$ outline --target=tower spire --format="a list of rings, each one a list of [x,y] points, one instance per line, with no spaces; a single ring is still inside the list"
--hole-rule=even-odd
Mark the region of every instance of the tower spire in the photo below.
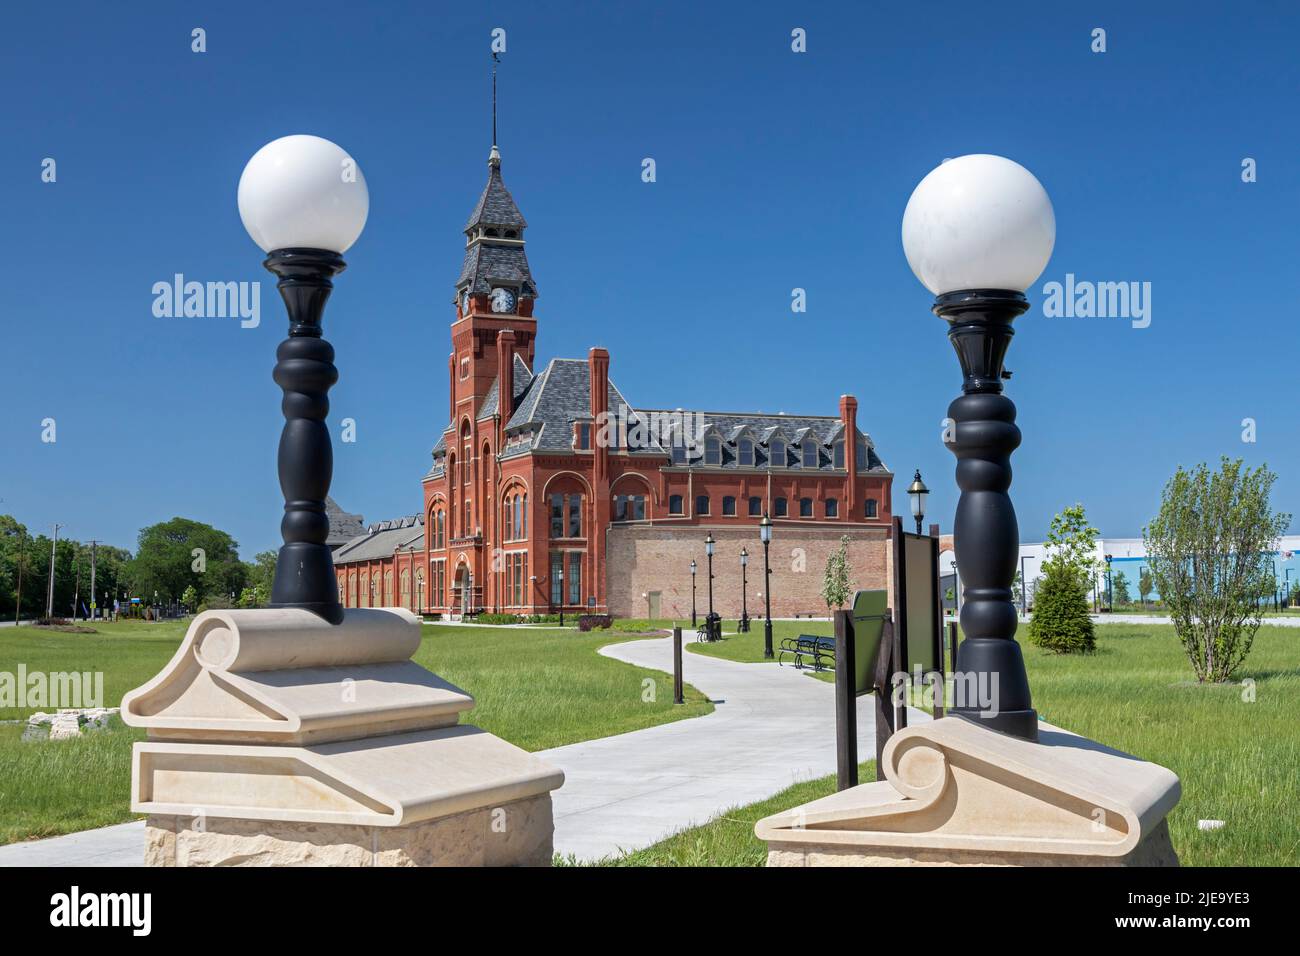
[[[497,144],[497,66],[499,62],[499,54],[493,51],[492,86],[492,144],[489,157],[489,167],[500,167],[500,155]]]

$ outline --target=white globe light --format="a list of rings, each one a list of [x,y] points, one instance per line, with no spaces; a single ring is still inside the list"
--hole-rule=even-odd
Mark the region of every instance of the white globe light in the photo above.
[[[907,260],[918,279],[935,295],[967,289],[997,289],[1023,292],[1038,279],[1050,258],[1055,241],[1055,219],[1050,199],[1039,181],[1027,169],[1007,158],[977,153],[952,159],[935,168],[920,182],[909,199],[902,222],[902,239]]]
[[[238,187],[238,204],[243,224],[251,237],[265,251],[287,248],[312,248],[342,253],[352,246],[363,230],[368,214],[369,202],[367,185],[358,165],[339,145],[314,135],[291,135],[272,141],[256,152],[244,168]]]

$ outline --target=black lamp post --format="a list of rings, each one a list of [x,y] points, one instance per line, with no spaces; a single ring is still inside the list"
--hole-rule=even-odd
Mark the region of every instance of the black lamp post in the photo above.
[[[1107,572],[1107,611],[1113,613],[1113,596],[1112,565],[1113,555],[1109,554],[1104,554]]]
[[[764,659],[770,659],[774,658],[770,599],[770,572],[769,549],[772,533],[772,522],[765,511],[760,522],[760,536],[764,550],[764,591],[765,613],[764,636]]]
[[[912,483],[907,490],[911,511],[916,523],[916,534],[921,535],[925,513],[925,505],[929,490],[922,481],[919,469],[917,469]]]
[[[278,451],[278,474],[285,501],[281,530],[284,543],[278,554],[269,606],[309,609],[334,625],[343,621],[332,557],[326,542],[330,525],[324,507],[332,477],[332,447],[326,420],[329,409],[328,392],[338,379],[333,347],[322,338],[321,317],[332,288],[332,278],[346,267],[341,255],[360,235],[368,213],[368,191],[357,164],[337,145],[315,136],[293,135],[268,143],[248,161],[238,187],[240,215],[251,237],[268,253],[263,265],[279,278],[277,285],[290,317],[288,335],[278,348],[274,379],[284,392],[281,406],[285,419]]]
[[[1012,476],[1009,458],[1021,441],[1014,404],[1003,394],[1004,358],[1014,332],[1011,322],[1029,307],[1023,291],[1036,281],[1051,255],[1055,234],[1054,214],[1043,186],[1025,168],[1000,156],[976,155],[950,159],[932,171],[915,189],[904,215],[902,234],[907,258],[918,278],[937,296],[932,310],[949,323],[948,334],[964,374],[963,395],[949,404],[948,417],[953,424],[944,439],[957,459],[956,477],[960,492],[954,523],[956,560],[965,589],[960,618],[965,637],[958,650],[955,672],[976,677],[977,700],[960,700],[947,712],[1000,732],[1037,741],[1038,727],[1020,647],[1014,638],[1018,623],[1012,588],[1019,549],[1017,520],[1008,491]]]
[[[713,582],[714,576],[712,568],[715,541],[710,531],[705,540],[707,563],[708,595],[709,612],[706,620],[709,631],[710,640],[716,640],[720,638],[720,628],[715,625],[713,602]]]
[[[749,630],[749,620],[747,612],[747,564],[748,556],[747,549],[742,547],[740,554],[740,562],[742,570],[742,613],[739,625],[739,631],[747,633]]]
[[[696,597],[696,585],[697,563],[693,558],[690,564],[690,568],[692,592],[692,604],[691,619],[693,628],[697,626]]]

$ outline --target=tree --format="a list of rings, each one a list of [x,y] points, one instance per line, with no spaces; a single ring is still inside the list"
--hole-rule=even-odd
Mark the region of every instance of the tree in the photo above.
[[[275,569],[278,556],[277,552],[268,550],[256,554],[253,562],[244,564],[247,570],[246,579],[249,585],[262,591],[265,595],[269,596],[272,590]]]
[[[1086,583],[1080,579],[1077,571],[1062,563],[1051,563],[1044,561],[1044,566],[1047,572],[1036,591],[1034,611],[1029,623],[1029,639],[1034,645],[1060,653],[1090,652],[1095,649],[1095,630],[1089,611]]]
[[[1154,588],[1154,583],[1149,568],[1143,567],[1139,574],[1138,586],[1140,599],[1145,610],[1147,596],[1153,592]]]
[[[827,561],[821,593],[829,610],[833,611],[847,604],[855,589],[850,577],[848,558],[849,535],[842,535],[838,549],[830,555]]]
[[[140,531],[136,557],[128,564],[126,572],[132,588],[143,599],[151,602],[155,590],[162,601],[180,598],[187,586],[193,586],[201,598],[212,595],[227,595],[231,592],[239,593],[245,587],[247,571],[237,552],[237,543],[229,534],[204,523],[177,517],[145,528]]]
[[[199,594],[192,584],[185,588],[180,599],[181,603],[191,611],[197,610],[199,600]]]
[[[1272,569],[1272,555],[1292,516],[1271,511],[1270,494],[1277,477],[1265,465],[1252,469],[1224,456],[1216,472],[1203,462],[1189,471],[1180,466],[1163,490],[1160,511],[1143,533],[1152,576],[1199,682],[1227,681],[1247,657],[1263,613],[1256,599]]]
[[[1053,517],[1047,539],[1047,556],[1041,564],[1043,573],[1034,591],[1034,610],[1029,627],[1030,643],[1061,653],[1086,652],[1095,649],[1095,631],[1089,612],[1088,595],[1098,569],[1096,554],[1096,529],[1089,524],[1083,505],[1074,504]]]
[[[1123,571],[1115,572],[1112,579],[1112,595],[1113,603],[1123,605],[1131,604],[1131,596],[1129,590],[1129,583]]]

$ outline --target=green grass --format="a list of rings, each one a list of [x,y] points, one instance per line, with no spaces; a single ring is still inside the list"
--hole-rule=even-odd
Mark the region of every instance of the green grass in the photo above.
[[[1181,777],[1182,798],[1168,819],[1172,839],[1183,866],[1295,866],[1300,860],[1300,815],[1294,807],[1300,765],[1300,631],[1262,626],[1238,679],[1252,684],[1198,686],[1171,625],[1098,625],[1098,651],[1091,655],[1057,655],[1022,643],[1034,701],[1042,719],[1172,769]],[[605,865],[761,865],[765,854],[752,836],[752,821],[832,792],[833,777],[791,788],[762,803],[727,811],[712,822],[683,832]],[[1200,819],[1225,820],[1224,829],[1202,832],[1196,825]],[[735,639],[752,643],[753,634]],[[1244,699],[1253,688],[1254,702]]]
[[[414,659],[475,696],[477,706],[463,718],[528,750],[544,749],[709,713],[714,707],[695,689],[687,685],[685,705],[672,705],[671,676],[600,656],[597,648],[636,637],[605,630],[582,634],[570,629],[424,626],[421,646]],[[133,819],[129,807],[131,744],[144,734],[115,722],[111,729],[69,741],[21,742],[22,724],[0,725],[0,844],[70,832]],[[27,627],[0,630],[0,671],[16,672],[20,662],[30,671],[104,671],[105,706],[117,706],[123,694],[153,677],[171,657],[185,632],[183,623],[123,622],[97,625],[98,635],[41,632]],[[41,707],[0,711],[0,719],[24,718]]]

